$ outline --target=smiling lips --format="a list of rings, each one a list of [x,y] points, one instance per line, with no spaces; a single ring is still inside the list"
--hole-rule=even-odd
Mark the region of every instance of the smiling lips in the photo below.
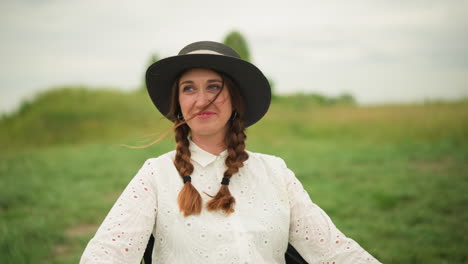
[[[208,111],[204,111],[202,112],[198,114],[197,113],[197,118],[202,119],[207,119],[213,116],[214,115],[216,114],[213,112]]]

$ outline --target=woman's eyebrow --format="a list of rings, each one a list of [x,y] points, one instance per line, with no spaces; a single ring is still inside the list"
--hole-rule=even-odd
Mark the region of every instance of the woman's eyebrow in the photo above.
[[[206,81],[208,82],[206,83],[221,82],[223,81],[219,79],[210,79]],[[181,85],[186,83],[190,84],[193,84],[194,82],[190,80],[185,80],[187,81],[184,81],[178,84]]]
[[[181,85],[185,83],[189,83],[191,84],[194,82],[190,80],[185,80],[187,81],[184,81],[178,84]]]

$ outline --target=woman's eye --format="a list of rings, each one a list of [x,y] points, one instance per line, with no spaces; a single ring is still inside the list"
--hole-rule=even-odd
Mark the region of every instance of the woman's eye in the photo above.
[[[218,85],[211,85],[207,88],[210,90],[219,90],[221,87]]]
[[[192,86],[186,86],[182,88],[182,91],[185,92],[190,92],[194,90]]]

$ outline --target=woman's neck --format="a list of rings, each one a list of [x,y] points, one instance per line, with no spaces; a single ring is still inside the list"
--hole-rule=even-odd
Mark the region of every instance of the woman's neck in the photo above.
[[[197,146],[210,153],[217,156],[218,155],[226,149],[226,146],[224,141],[224,137],[218,137],[210,135],[210,136],[193,135],[192,134],[191,139]]]

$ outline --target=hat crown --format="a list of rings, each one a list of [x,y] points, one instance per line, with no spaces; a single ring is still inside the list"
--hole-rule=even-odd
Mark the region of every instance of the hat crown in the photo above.
[[[178,54],[179,55],[196,54],[211,54],[229,56],[241,59],[240,55],[233,49],[230,47],[221,43],[216,42],[212,41],[198,41],[200,42],[195,42],[188,45],[183,48]]]

